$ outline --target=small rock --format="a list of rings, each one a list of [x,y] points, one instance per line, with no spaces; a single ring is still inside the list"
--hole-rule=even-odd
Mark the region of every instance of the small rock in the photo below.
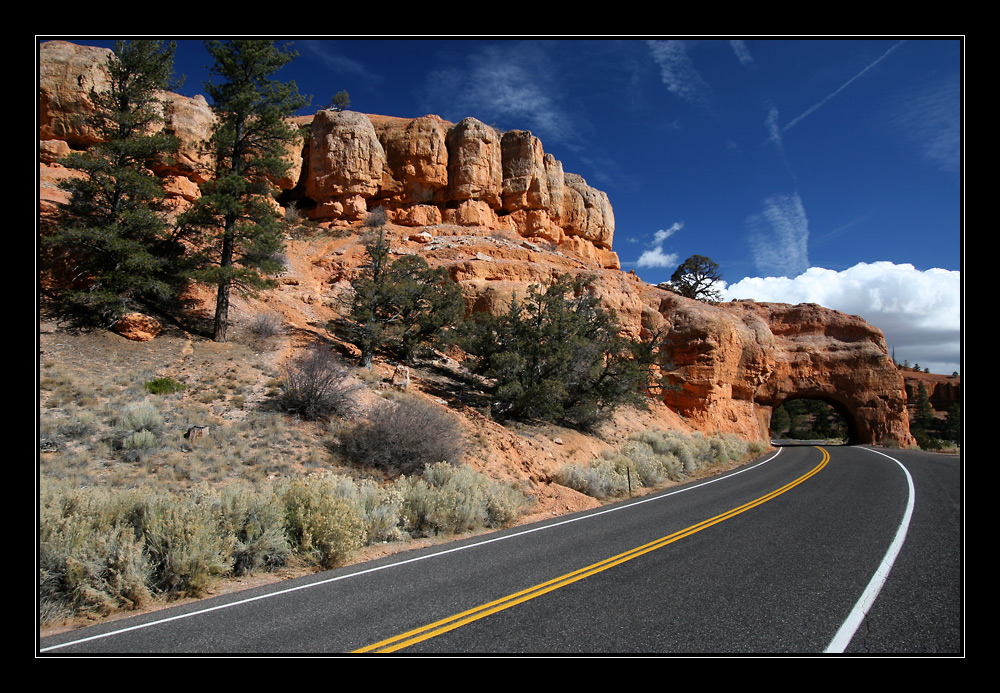
[[[129,313],[122,316],[114,326],[113,331],[130,340],[135,341],[150,341],[160,334],[162,327],[159,322],[149,316],[139,313]]]

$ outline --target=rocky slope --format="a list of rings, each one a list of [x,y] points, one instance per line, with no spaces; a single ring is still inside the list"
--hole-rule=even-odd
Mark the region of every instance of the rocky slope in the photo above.
[[[638,338],[666,335],[672,387],[640,424],[766,439],[771,409],[790,397],[817,397],[831,402],[849,416],[854,442],[911,445],[903,380],[889,357],[882,332],[858,318],[812,305],[760,304],[745,300],[717,306],[685,299],[622,271],[613,247],[614,217],[608,197],[562,167],[529,131],[500,133],[472,118],[451,124],[434,115],[411,119],[324,110],[297,121],[305,136],[301,147],[289,153],[296,173],[280,183],[280,205],[328,229],[344,231],[289,239],[289,266],[281,288],[268,295],[265,301],[305,334],[316,333],[336,314],[337,296],[346,289],[363,251],[355,229],[370,208],[387,209],[396,252],[421,253],[431,264],[444,266],[463,287],[469,310],[489,310],[532,284],[546,284],[562,272],[591,274],[604,305],[616,311],[625,331]],[[89,110],[89,88],[101,88],[106,51],[53,40],[39,47],[39,192],[42,232],[61,195],[53,182],[71,173],[58,165],[58,158],[93,141],[73,116]],[[213,116],[204,98],[165,94],[165,127],[182,139],[181,155],[158,168],[178,209],[195,198],[204,173],[197,143],[209,133]]]
[[[919,395],[920,386],[923,385],[936,418],[944,419],[953,406],[962,406],[961,376],[956,374],[948,375],[926,373],[906,367],[902,369],[910,416],[914,414]]]

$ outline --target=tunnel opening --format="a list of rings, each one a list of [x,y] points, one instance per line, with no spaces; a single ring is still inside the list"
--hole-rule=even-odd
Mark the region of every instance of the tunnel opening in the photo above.
[[[772,409],[770,421],[770,436],[773,441],[784,441],[790,444],[816,444],[817,442],[828,445],[852,445],[858,443],[857,426],[851,413],[844,405],[831,398],[799,396],[786,399]]]

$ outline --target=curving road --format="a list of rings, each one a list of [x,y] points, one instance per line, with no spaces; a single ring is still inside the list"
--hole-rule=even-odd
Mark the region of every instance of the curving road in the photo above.
[[[789,446],[724,475],[592,511],[389,558],[42,639],[38,651],[43,656],[114,653],[314,654],[396,652],[401,654],[510,653],[912,654],[963,654],[961,458],[951,456],[865,447]]]

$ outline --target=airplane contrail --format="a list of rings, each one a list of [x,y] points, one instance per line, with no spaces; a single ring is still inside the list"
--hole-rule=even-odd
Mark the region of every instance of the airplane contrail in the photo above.
[[[836,90],[830,94],[799,116],[791,121],[780,130],[786,132],[802,120],[818,109],[875,66],[906,41],[900,41],[891,47],[883,54]]]

